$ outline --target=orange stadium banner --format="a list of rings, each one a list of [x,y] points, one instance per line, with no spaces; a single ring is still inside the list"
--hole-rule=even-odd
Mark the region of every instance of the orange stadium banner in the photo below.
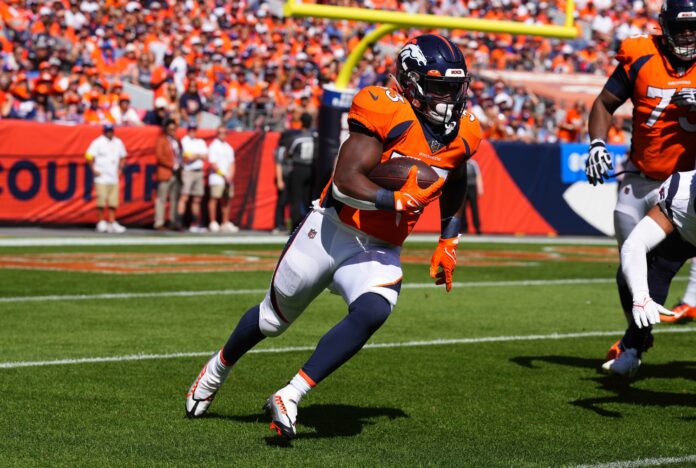
[[[83,125],[71,126],[5,120],[0,122],[0,224],[90,224],[96,222],[96,212],[92,174],[84,156],[91,141],[101,134],[101,127]],[[236,187],[231,213],[232,219],[242,227],[248,229],[272,229],[276,195],[273,168],[273,153],[278,141],[278,133],[239,132],[229,134],[228,141],[235,148],[237,160]],[[128,155],[120,181],[120,205],[116,214],[123,223],[133,225],[151,225],[153,220],[153,204],[156,191],[156,163],[154,153],[155,141],[161,129],[155,127],[117,128],[116,135],[124,141]],[[202,138],[212,139],[214,130],[198,132]]]
[[[576,234],[591,235],[612,235],[603,226],[611,216],[596,207],[613,206],[616,189],[609,187],[606,193],[592,188],[584,179],[584,162],[586,145],[528,144],[516,142],[483,142],[474,158],[480,166],[485,193],[479,200],[482,232],[493,234],[507,233],[541,235]],[[0,225],[44,225],[48,224],[91,225],[97,221],[92,173],[83,156],[91,141],[101,133],[101,128],[93,126],[70,126],[6,120],[0,122]],[[279,133],[249,132],[232,132],[227,139],[236,151],[235,194],[231,202],[231,220],[243,229],[270,230],[274,227],[274,215],[277,195],[274,177],[274,154],[279,138]],[[128,155],[120,181],[120,204],[117,213],[119,221],[132,226],[152,226],[156,190],[154,145],[160,130],[155,127],[117,128],[116,135],[124,141]],[[415,228],[416,232],[438,232],[440,228],[438,203],[434,203],[427,207]],[[209,140],[213,137],[213,130],[199,131],[199,136]]]

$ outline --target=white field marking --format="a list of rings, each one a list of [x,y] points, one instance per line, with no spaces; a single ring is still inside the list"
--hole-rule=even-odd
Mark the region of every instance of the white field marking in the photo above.
[[[90,300],[117,299],[156,298],[239,295],[264,294],[268,289],[226,289],[222,290],[200,290],[160,292],[126,293],[115,293],[72,295],[20,296],[8,297],[0,297],[0,303],[39,302],[73,301]],[[500,287],[531,286],[580,285],[613,283],[615,278],[572,278],[570,279],[546,280],[521,280],[499,281],[488,281],[465,283],[454,282],[452,287],[459,288]],[[402,285],[402,289],[420,289],[441,287],[431,283],[408,283]],[[685,281],[687,278],[675,278],[675,281]]]
[[[528,341],[558,340],[565,339],[593,337],[616,336],[621,335],[624,331],[595,331],[593,332],[555,333],[540,335],[498,336],[490,337],[450,339],[441,339],[417,341],[382,343],[368,343],[362,348],[367,349],[402,348],[485,343]],[[185,352],[165,354],[141,354],[105,357],[92,357],[68,359],[45,361],[28,361],[0,362],[0,369],[7,369],[27,367],[39,367],[57,365],[132,361],[147,360],[155,360],[172,359],[184,357],[212,356],[213,350],[204,352]],[[316,346],[298,346],[296,347],[266,348],[251,350],[247,354],[276,354],[303,351],[313,351]],[[696,332],[696,327],[687,327],[685,328],[674,328],[654,329],[652,333],[691,333]]]
[[[266,235],[245,235],[237,236],[233,235],[169,236],[143,235],[137,236],[51,237],[38,237],[4,238],[0,239],[0,247],[72,246],[116,246],[149,245],[282,245],[287,242],[288,236]],[[531,244],[589,245],[612,246],[616,245],[616,240],[605,237],[555,237],[533,236],[492,236],[464,236],[460,237],[460,243]],[[427,242],[437,243],[439,236],[435,234],[413,234],[407,239],[406,243]]]
[[[681,463],[696,462],[696,455],[687,455],[689,456],[654,458],[641,459],[626,461],[620,461],[601,464],[587,465],[579,465],[574,468],[632,468],[637,467],[658,466]]]
[[[43,302],[72,301],[114,299],[157,298],[213,296],[247,295],[264,294],[268,289],[227,289],[223,290],[201,290],[161,292],[126,293],[115,293],[72,295],[22,296],[6,297],[0,297],[0,303]],[[579,285],[614,283],[615,278],[590,278],[586,279],[578,278],[572,279],[544,280],[521,280],[499,281],[489,281],[465,283],[453,282],[453,288],[501,287],[534,286]],[[408,283],[402,285],[402,289],[413,289],[436,288],[441,287],[431,283]],[[687,277],[677,277],[672,281],[686,281]]]

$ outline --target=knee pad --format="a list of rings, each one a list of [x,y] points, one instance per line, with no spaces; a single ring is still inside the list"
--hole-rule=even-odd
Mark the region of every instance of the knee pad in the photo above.
[[[391,313],[392,307],[386,298],[376,293],[365,293],[359,297],[349,305],[349,315],[352,319],[357,321],[364,327],[373,332],[379,328],[386,320]]]
[[[260,305],[259,320],[259,328],[262,334],[268,337],[275,337],[280,335],[288,328],[290,324],[280,317],[278,313],[276,312],[271,299],[271,294],[275,294],[273,291],[269,291]]]

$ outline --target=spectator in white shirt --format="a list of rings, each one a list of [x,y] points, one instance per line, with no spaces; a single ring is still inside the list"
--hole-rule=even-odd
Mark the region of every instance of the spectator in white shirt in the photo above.
[[[187,125],[187,133],[181,140],[183,155],[182,188],[178,206],[178,216],[182,221],[187,210],[189,199],[191,199],[191,215],[190,232],[204,232],[206,229],[200,226],[200,219],[201,201],[205,191],[203,170],[204,166],[204,162],[207,158],[208,153],[208,149],[204,140],[196,137],[197,125],[192,122]]]
[[[97,232],[123,233],[127,230],[115,220],[115,214],[119,201],[119,177],[125,162],[126,152],[123,142],[114,135],[114,124],[105,124],[103,128],[103,134],[90,143],[85,156],[90,165],[94,178],[96,193],[96,203],[98,215]],[[104,216],[105,209],[108,213],[108,222]]]
[[[235,155],[232,147],[226,140],[227,130],[223,125],[217,128],[217,136],[208,149],[208,160],[210,164],[210,172],[208,180],[210,191],[210,197],[208,205],[210,223],[208,228],[212,232],[237,232],[239,228],[229,221],[230,201],[234,194]],[[222,216],[222,224],[217,223],[217,211],[219,203]]]
[[[110,112],[116,124],[122,126],[142,126],[143,122],[135,109],[130,104],[130,96],[126,93],[120,93],[118,104],[112,106]]]

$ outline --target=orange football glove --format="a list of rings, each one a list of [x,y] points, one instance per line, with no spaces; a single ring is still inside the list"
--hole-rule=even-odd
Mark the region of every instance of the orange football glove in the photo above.
[[[410,170],[406,181],[399,191],[394,192],[395,211],[420,212],[428,204],[439,197],[441,193],[440,190],[445,181],[442,177],[432,184],[424,189],[420,188],[417,182],[418,167],[414,165]]]
[[[445,239],[440,238],[434,253],[431,259],[430,274],[431,278],[437,278],[436,285],[446,284],[446,291],[449,292],[452,288],[452,282],[453,272],[456,266],[457,257],[456,252],[459,240],[459,236]]]

